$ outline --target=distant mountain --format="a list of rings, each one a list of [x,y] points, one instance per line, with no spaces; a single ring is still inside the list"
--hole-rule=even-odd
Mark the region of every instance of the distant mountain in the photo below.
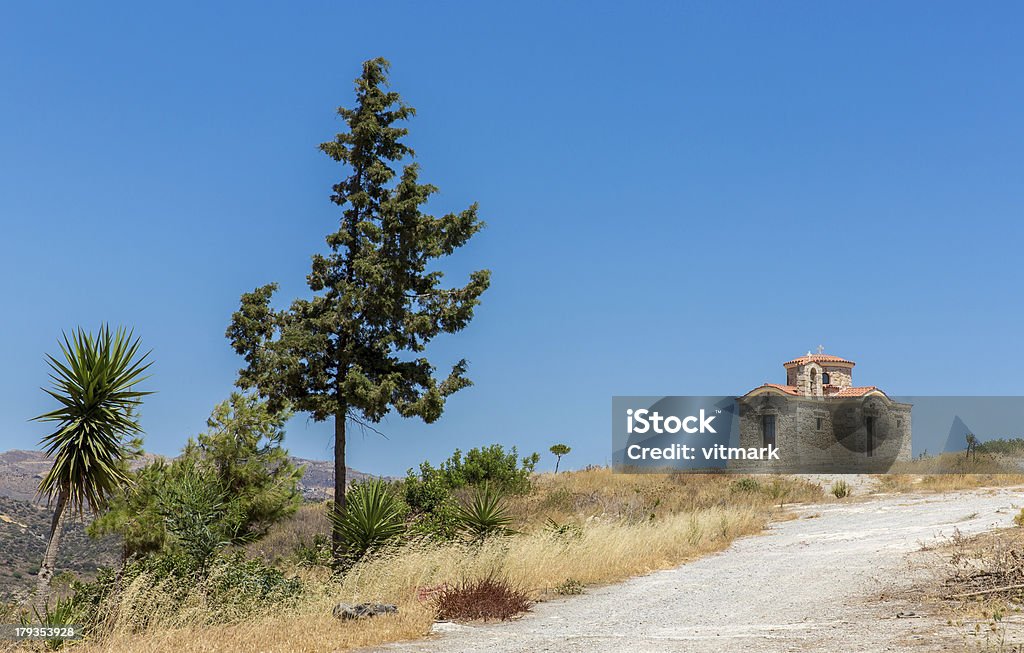
[[[0,454],[0,496],[39,504],[46,503],[36,495],[39,482],[51,466],[52,462],[45,453],[39,451],[21,450],[12,450]],[[304,498],[310,501],[321,501],[333,496],[334,472],[333,461],[318,461],[292,457],[293,463],[306,467],[300,485],[300,489]],[[361,480],[373,476],[348,467],[347,475],[349,480]],[[147,464],[158,456],[147,454],[137,465]]]
[[[304,498],[308,501],[321,501],[334,496],[334,461],[318,461],[292,457],[292,462],[305,467],[303,477],[299,485]],[[346,476],[349,483],[375,477],[374,476],[348,467]]]

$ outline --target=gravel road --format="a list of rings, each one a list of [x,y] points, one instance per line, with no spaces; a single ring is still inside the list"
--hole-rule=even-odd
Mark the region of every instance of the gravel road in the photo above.
[[[526,617],[512,622],[477,625],[437,624],[437,633],[426,640],[393,645],[377,650],[450,653],[575,652],[647,652],[928,651],[942,648],[934,634],[939,625],[929,618],[896,618],[908,606],[880,598],[884,591],[907,586],[908,554],[959,530],[967,535],[1010,524],[1024,498],[1024,491],[1002,489],[923,496],[891,496],[811,507],[802,511],[799,519],[774,524],[766,534],[740,539],[724,552],[675,568],[588,591],[586,595],[537,604]]]

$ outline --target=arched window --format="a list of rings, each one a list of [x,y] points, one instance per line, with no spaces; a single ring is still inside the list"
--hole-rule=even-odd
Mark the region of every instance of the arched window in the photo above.
[[[776,414],[762,414],[762,442],[764,447],[772,447],[776,446]]]
[[[822,381],[823,385],[827,385],[830,384],[830,375],[827,373],[823,373],[822,376]]]

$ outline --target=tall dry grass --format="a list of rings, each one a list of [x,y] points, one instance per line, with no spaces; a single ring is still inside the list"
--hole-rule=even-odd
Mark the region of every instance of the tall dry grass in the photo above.
[[[1024,485],[1024,476],[1021,472],[1022,464],[1019,459],[1000,455],[982,454],[968,458],[964,453],[945,453],[941,455],[895,463],[890,473],[877,477],[877,490],[884,492],[944,492],[968,489]]]
[[[536,478],[534,493],[510,499],[511,508],[521,527],[529,529],[543,525],[549,517],[559,522],[595,518],[631,523],[636,521],[713,508],[737,508],[748,507],[766,510],[787,504],[820,501],[824,495],[820,485],[796,477],[742,477],[720,474],[616,474],[606,467],[584,471],[541,475]]]
[[[312,545],[317,537],[329,536],[330,526],[326,505],[322,503],[303,504],[289,520],[272,528],[265,537],[246,546],[247,553],[263,559],[269,563],[274,563],[293,555],[299,547]]]
[[[124,595],[122,609],[111,619],[102,636],[74,648],[81,653],[172,650],[176,653],[274,651],[318,652],[337,651],[418,637],[428,632],[435,615],[430,599],[423,600],[424,590],[463,580],[497,574],[541,600],[568,579],[587,585],[607,583],[675,565],[726,548],[735,538],[759,532],[779,513],[779,504],[822,499],[822,487],[798,479],[778,478],[739,482],[735,477],[713,476],[617,475],[603,469],[538,477],[535,493],[510,500],[520,534],[475,544],[420,541],[397,546],[358,564],[338,580],[324,569],[289,568],[305,582],[301,595],[288,603],[233,624],[210,626],[205,622],[202,596],[179,610],[161,610],[158,596]],[[341,623],[331,616],[332,607],[339,601],[354,603],[369,601],[398,604],[399,614]],[[259,554],[281,560],[290,541],[288,522],[271,533]],[[300,512],[292,522],[301,530],[317,519],[311,508]],[[549,521],[576,526],[568,529],[551,528]]]

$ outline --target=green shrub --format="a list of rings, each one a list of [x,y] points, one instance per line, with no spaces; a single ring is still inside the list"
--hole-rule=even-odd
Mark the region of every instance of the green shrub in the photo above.
[[[412,516],[410,529],[413,533],[444,540],[452,539],[457,536],[460,526],[458,515],[458,503],[444,477],[428,463],[424,462],[420,466],[420,475],[415,474],[412,470],[408,471],[407,478],[400,484],[404,500]]]
[[[1022,508],[1020,512],[1014,518],[1014,523],[1019,527],[1024,527],[1024,508]]]
[[[219,550],[232,542],[233,536],[241,526],[241,515],[220,486],[211,482],[192,462],[186,462],[175,482],[164,485],[157,498],[157,509],[163,520],[167,533],[171,536],[174,546],[185,553],[198,565],[203,565]]]
[[[393,493],[389,484],[381,479],[374,479],[351,486],[346,495],[346,513],[339,519],[331,509],[329,516],[335,531],[339,533],[346,547],[349,557],[357,559],[374,549],[403,534],[406,530],[404,520],[405,506]]]
[[[409,527],[409,531],[411,535],[444,541],[454,540],[459,534],[461,527],[458,502],[453,495],[449,500],[440,505],[435,511],[417,514],[413,513]]]
[[[502,446],[496,444],[488,447],[472,449],[465,455],[458,449],[436,469],[428,462],[421,463],[418,473],[410,469],[400,485],[401,494],[410,512],[410,531],[415,534],[446,540],[455,538],[463,528],[461,508],[455,496],[456,490],[488,485],[504,493],[527,493],[531,488],[531,476],[540,457],[535,453],[520,459],[516,447],[506,452]]]
[[[732,482],[731,490],[735,492],[746,492],[751,493],[761,491],[761,484],[756,479],[749,477],[743,477]]]
[[[301,581],[297,578],[288,578],[279,570],[268,566],[258,559],[246,559],[242,552],[238,551],[228,556],[221,557],[212,567],[205,581],[205,587],[209,604],[214,612],[227,613],[229,609],[236,609],[240,606],[247,606],[255,610],[265,606],[281,603],[297,596],[301,590]]]
[[[831,492],[835,497],[841,499],[850,496],[852,493],[852,487],[844,480],[840,479],[832,483]]]
[[[583,535],[583,528],[577,524],[567,523],[560,524],[551,518],[548,518],[545,525],[546,530],[556,536],[568,539],[580,539]]]
[[[534,453],[519,460],[517,450],[514,446],[507,453],[499,443],[488,447],[472,449],[463,456],[461,451],[457,449],[449,459],[440,465],[440,471],[450,489],[487,483],[505,492],[519,494],[528,492],[531,487],[531,476],[540,458],[539,454]]]
[[[584,587],[583,583],[576,579],[572,578],[568,578],[557,586],[555,589],[556,593],[560,595],[580,595],[584,593]]]
[[[207,423],[208,431],[188,441],[180,457],[169,462],[159,459],[131,473],[131,491],[119,491],[112,499],[108,508],[89,527],[89,535],[120,534],[127,555],[158,553],[181,547],[191,550],[196,557],[205,558],[226,543],[243,544],[262,537],[272,525],[293,514],[302,501],[297,487],[303,471],[292,463],[283,447],[284,426],[290,414],[270,412],[267,402],[251,394],[233,393],[229,399],[216,406]]]
[[[304,541],[299,542],[294,551],[294,558],[297,565],[304,567],[327,566],[331,566],[333,560],[329,538],[323,534],[315,534],[311,543],[308,544]]]

